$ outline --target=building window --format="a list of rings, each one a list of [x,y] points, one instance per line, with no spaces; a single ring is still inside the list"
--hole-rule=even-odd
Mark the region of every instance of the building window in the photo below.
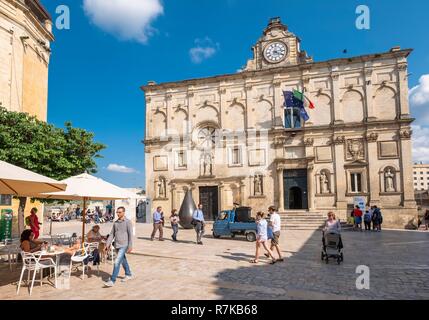
[[[181,169],[186,168],[187,166],[186,152],[183,150],[177,152],[177,167]]]
[[[417,177],[414,177],[414,180],[417,180]]]
[[[285,128],[293,129],[296,128],[300,128],[302,127],[300,114],[300,110],[297,108],[285,108]]]
[[[358,193],[362,192],[362,174],[360,173],[351,173],[351,192],[354,193]]]
[[[12,202],[12,196],[10,195],[0,195],[0,205],[5,206],[11,206]]]
[[[230,165],[233,166],[240,166],[242,163],[241,149],[239,146],[235,146],[230,149]]]

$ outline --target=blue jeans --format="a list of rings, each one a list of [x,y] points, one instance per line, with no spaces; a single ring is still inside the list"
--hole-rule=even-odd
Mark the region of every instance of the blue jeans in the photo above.
[[[126,253],[128,249],[128,247],[124,247],[116,250],[117,254],[117,257],[114,263],[114,267],[111,279],[111,280],[114,284],[116,280],[120,270],[121,265],[122,265],[125,271],[125,275],[128,276],[132,276],[131,271],[126,258]]]

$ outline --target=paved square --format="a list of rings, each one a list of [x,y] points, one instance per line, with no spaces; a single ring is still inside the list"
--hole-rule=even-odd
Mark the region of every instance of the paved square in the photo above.
[[[101,264],[100,276],[93,267],[85,281],[80,279],[80,273],[73,273],[70,282],[71,290],[55,289],[46,283],[42,287],[35,285],[32,296],[28,295],[27,288],[23,286],[19,295],[16,295],[16,282],[19,277],[20,269],[9,272],[8,265],[3,262],[0,266],[0,299],[181,299],[185,300],[190,299],[429,299],[429,259],[428,255],[429,233],[404,231],[384,231],[380,233],[343,231],[344,251],[344,264],[338,265],[333,262],[328,265],[320,260],[321,233],[308,231],[282,231],[281,248],[286,258],[284,262],[271,265],[264,259],[257,265],[250,264],[249,260],[253,258],[255,244],[247,242],[244,238],[228,239],[215,239],[207,232],[203,246],[196,245],[194,230],[179,230],[179,243],[171,242],[171,228],[165,227],[166,242],[150,241],[151,225],[139,224],[137,227],[134,254],[128,256],[131,268],[137,278],[125,284],[118,281],[114,288],[104,288],[102,281],[108,278],[112,268],[111,264]],[[370,290],[357,290],[355,285],[357,277],[356,270],[357,265],[367,265],[370,269]],[[54,224],[54,233],[66,232],[76,232],[80,234],[81,226],[77,221]],[[102,234],[109,232],[112,224],[103,224]],[[120,277],[124,276],[121,269]]]

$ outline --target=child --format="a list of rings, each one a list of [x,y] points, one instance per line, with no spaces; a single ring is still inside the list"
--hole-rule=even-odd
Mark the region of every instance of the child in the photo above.
[[[370,214],[372,213],[368,210],[367,209],[364,215],[364,220],[365,228],[365,232],[366,230],[370,231],[371,229],[372,214]]]
[[[173,231],[173,233],[172,237],[173,241],[177,241],[177,237],[178,229],[179,228],[178,224],[180,220],[176,209],[173,209],[171,212],[170,220]]]
[[[259,256],[261,244],[265,250],[269,255],[272,259],[271,265],[272,264],[276,263],[276,260],[273,255],[271,250],[270,249],[266,244],[267,240],[268,242],[268,237],[267,232],[268,234],[267,226],[268,226],[267,222],[264,218],[264,213],[262,212],[258,212],[256,218],[257,229],[256,248],[255,259],[254,259],[249,262],[254,263],[258,263],[259,261]]]

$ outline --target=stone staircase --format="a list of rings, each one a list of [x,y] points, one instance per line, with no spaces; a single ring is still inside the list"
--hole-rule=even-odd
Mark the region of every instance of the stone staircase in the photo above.
[[[320,230],[324,226],[326,219],[326,215],[320,213],[314,212],[310,212],[306,210],[293,210],[285,212],[280,212],[279,214],[281,218],[281,224],[282,230]]]

